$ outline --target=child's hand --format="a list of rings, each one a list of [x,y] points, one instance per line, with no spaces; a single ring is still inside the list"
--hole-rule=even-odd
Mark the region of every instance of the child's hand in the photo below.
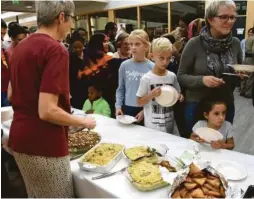
[[[86,114],[93,114],[94,112],[95,111],[91,109],[91,110],[86,111]]]
[[[184,100],[184,96],[181,94],[179,94],[179,96],[178,100],[181,102],[185,101]]]
[[[142,121],[144,118],[144,114],[143,110],[141,111],[137,114],[135,118],[136,118],[138,123]]]
[[[154,88],[151,92],[151,93],[153,97],[157,97],[161,95],[161,88],[159,87]]]
[[[224,142],[221,140],[217,141],[212,141],[211,144],[212,148],[217,149],[219,149],[223,148]]]
[[[122,109],[121,108],[117,108],[116,111],[115,115],[117,116],[120,115],[124,115]]]
[[[201,138],[197,135],[194,133],[191,134],[191,139],[199,143],[204,143],[205,141],[205,140]]]

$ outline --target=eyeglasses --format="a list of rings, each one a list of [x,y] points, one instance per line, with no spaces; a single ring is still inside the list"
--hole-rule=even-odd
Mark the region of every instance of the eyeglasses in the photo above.
[[[214,16],[218,18],[223,22],[227,22],[230,18],[230,21],[235,22],[237,20],[236,16],[221,15],[217,16]]]
[[[65,14],[65,16],[71,17],[72,21],[75,22],[76,21],[76,17],[71,15]]]

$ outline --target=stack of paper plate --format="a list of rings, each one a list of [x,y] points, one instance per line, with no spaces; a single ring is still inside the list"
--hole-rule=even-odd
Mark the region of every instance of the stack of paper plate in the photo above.
[[[228,65],[231,66],[236,70],[234,71],[245,72],[250,73],[254,72],[254,65],[245,65],[238,64],[234,65]]]
[[[161,95],[155,98],[156,102],[162,106],[164,107],[168,107],[172,106],[177,102],[179,95],[177,91],[174,87],[166,85],[162,86],[161,87]]]

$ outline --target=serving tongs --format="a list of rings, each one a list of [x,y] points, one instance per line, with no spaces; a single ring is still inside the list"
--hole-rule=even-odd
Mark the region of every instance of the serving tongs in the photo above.
[[[95,177],[92,177],[92,180],[95,180],[104,178],[112,176],[116,174],[124,172],[128,167],[125,167],[117,171],[113,172],[106,173]]]

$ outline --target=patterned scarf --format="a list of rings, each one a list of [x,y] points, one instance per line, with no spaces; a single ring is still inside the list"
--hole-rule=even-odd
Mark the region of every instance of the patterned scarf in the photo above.
[[[210,74],[220,78],[222,77],[222,73],[229,72],[230,72],[230,69],[227,64],[233,64],[233,56],[231,47],[232,45],[232,34],[230,33],[226,38],[222,39],[216,39],[212,37],[206,26],[200,34],[201,39],[205,48],[206,48],[208,56],[207,55],[208,70]]]

